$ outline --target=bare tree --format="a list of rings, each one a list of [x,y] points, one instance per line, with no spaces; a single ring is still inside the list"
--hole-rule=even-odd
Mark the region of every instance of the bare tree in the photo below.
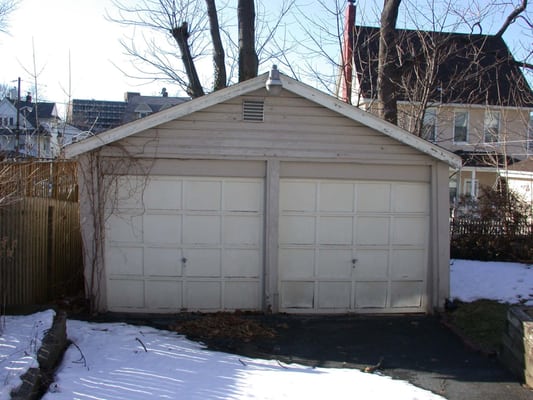
[[[8,31],[8,19],[11,13],[15,10],[19,3],[19,0],[0,0],[0,32],[7,33]]]
[[[381,19],[379,44],[378,67],[377,85],[378,93],[378,111],[380,116],[384,119],[395,124],[397,123],[397,91],[394,84],[398,81],[398,67],[396,51],[397,37],[396,24],[401,0],[384,0],[384,4]]]
[[[225,60],[225,53],[220,33],[220,28],[217,11],[215,4],[215,0],[206,0],[207,10],[210,27],[210,32],[213,44],[213,57],[214,79],[213,89],[216,91],[227,86],[227,78]]]
[[[217,6],[214,0],[207,0],[203,3],[197,0],[142,0],[134,6],[123,0],[113,0],[117,15],[108,15],[108,19],[121,25],[135,28],[134,36],[121,41],[124,51],[133,58],[138,74],[132,77],[153,80],[164,80],[176,83],[186,90],[191,97],[198,97],[204,94],[208,86],[205,82],[212,81],[212,90],[220,90],[233,80],[233,72],[238,64],[238,80],[242,81],[257,76],[259,62],[262,52],[265,60],[271,58],[274,53],[275,36],[283,18],[295,0],[283,0],[278,14],[273,16],[266,13],[256,13],[256,5],[259,1],[239,1],[237,8],[231,8],[227,0],[220,1],[221,6]],[[211,68],[205,62],[209,55],[213,59]],[[238,41],[233,40],[237,35]],[[128,76],[133,76],[123,71]]]
[[[255,49],[255,9],[254,2],[249,0],[238,0],[238,26],[239,48],[239,83],[257,76],[258,70],[258,58]]]

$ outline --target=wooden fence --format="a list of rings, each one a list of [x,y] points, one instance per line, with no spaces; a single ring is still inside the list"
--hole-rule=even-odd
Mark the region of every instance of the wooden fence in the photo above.
[[[76,164],[71,162],[25,162],[23,163],[0,163],[0,304],[7,307],[25,305],[43,304],[64,295],[72,295],[82,289],[82,251],[76,178]]]

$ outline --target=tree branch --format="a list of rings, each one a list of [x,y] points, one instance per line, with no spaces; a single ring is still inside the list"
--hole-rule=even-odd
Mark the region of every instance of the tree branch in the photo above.
[[[499,31],[494,35],[497,37],[501,37],[505,32],[508,28],[525,9],[526,9],[528,1],[526,0],[522,0],[522,3],[518,6],[512,11],[504,22],[502,26]]]

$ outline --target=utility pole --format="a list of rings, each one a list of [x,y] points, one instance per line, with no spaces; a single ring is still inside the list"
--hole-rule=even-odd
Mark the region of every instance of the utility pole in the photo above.
[[[20,148],[20,93],[21,79],[19,76],[18,80],[18,84],[17,101],[16,108],[17,112],[16,119],[16,131],[15,150],[16,156],[18,159]]]

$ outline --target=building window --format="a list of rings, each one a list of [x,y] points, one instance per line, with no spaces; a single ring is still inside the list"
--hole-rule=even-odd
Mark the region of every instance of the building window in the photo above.
[[[454,142],[468,142],[468,124],[469,120],[467,111],[458,111],[454,113]]]
[[[477,198],[478,194],[478,187],[479,183],[477,179],[473,180],[469,179],[465,179],[464,181],[463,192],[464,195],[468,195],[472,197],[473,198]]]
[[[529,124],[527,130],[527,146],[528,150],[533,150],[533,110],[529,115]]]
[[[436,142],[436,121],[437,115],[436,108],[429,108],[425,110],[423,119],[422,130],[422,137],[429,141]]]
[[[484,143],[493,143],[499,141],[500,119],[500,112],[496,111],[486,111],[484,118]]]

